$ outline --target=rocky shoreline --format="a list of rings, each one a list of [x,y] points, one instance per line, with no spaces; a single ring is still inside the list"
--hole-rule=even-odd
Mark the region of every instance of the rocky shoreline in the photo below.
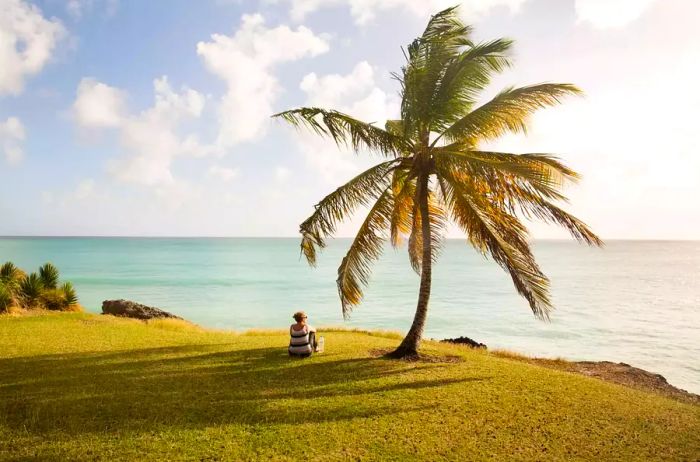
[[[574,362],[536,358],[525,360],[530,363],[584,375],[642,390],[651,391],[686,402],[700,405],[700,395],[692,393],[674,386],[668,382],[664,376],[620,362],[618,363],[607,361],[578,361]]]
[[[671,385],[662,375],[638,368],[622,362],[618,363],[607,361],[577,361],[555,360],[543,358],[535,358],[496,351],[494,354],[542,366],[562,370],[588,376],[634,388],[656,392],[679,400],[696,404],[700,404],[700,395],[692,393]],[[444,339],[440,342],[462,345],[477,349],[487,349],[486,345],[465,336]]]

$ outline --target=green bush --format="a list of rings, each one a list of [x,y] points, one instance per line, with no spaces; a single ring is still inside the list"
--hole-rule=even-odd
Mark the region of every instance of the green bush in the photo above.
[[[44,308],[49,310],[72,311],[81,311],[76,291],[70,282],[65,282],[59,286],[59,271],[52,263],[47,263],[40,267],[38,273],[32,273],[28,275],[11,262],[7,262],[0,267],[0,312],[6,312],[12,306],[28,309]]]
[[[43,289],[40,299],[40,305],[44,308],[48,310],[55,311],[60,311],[64,310],[67,306],[65,296],[63,291],[59,289]]]
[[[3,313],[9,311],[9,309],[13,304],[13,298],[12,293],[3,285],[5,284],[0,283],[0,313]]]

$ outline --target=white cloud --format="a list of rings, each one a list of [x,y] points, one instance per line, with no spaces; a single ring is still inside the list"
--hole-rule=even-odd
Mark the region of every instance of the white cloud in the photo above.
[[[131,114],[127,111],[125,104],[126,95],[123,91],[91,79],[83,79],[78,88],[76,100],[73,105],[73,111],[76,122],[84,129],[111,128],[117,130],[124,155],[109,162],[109,170],[115,178],[121,181],[154,188],[165,196],[172,192],[173,197],[180,196],[182,188],[174,190],[176,181],[171,170],[173,160],[178,156],[197,157],[220,154],[221,150],[213,145],[201,143],[196,134],[180,135],[179,130],[183,122],[199,118],[205,106],[206,98],[200,93],[184,86],[180,92],[175,92],[171,87],[166,76],[154,80],[155,101],[153,106],[139,113]]]
[[[214,34],[210,42],[198,42],[196,51],[202,58],[208,70],[226,82],[228,88],[220,103],[219,112],[220,129],[218,143],[222,146],[231,146],[237,143],[255,139],[263,133],[273,111],[273,103],[280,90],[280,86],[272,71],[275,65],[325,53],[329,48],[328,43],[306,27],[300,26],[295,31],[284,25],[273,28],[266,27],[263,16],[257,14],[242,16],[241,26],[233,36]]]
[[[0,0],[0,95],[7,94],[19,95],[23,90],[25,79],[40,72],[50,59],[56,45],[66,34],[62,23],[57,19],[48,20],[44,18],[40,9],[21,0]]]
[[[84,10],[88,1],[80,0],[68,0],[66,3],[66,11],[74,18],[79,20],[82,16]]]
[[[66,10],[71,17],[76,21],[82,19],[87,14],[98,8],[108,17],[115,14],[119,6],[119,0],[68,0],[65,5]]]
[[[307,15],[323,8],[338,6],[346,6],[357,25],[365,25],[375,20],[378,15],[393,10],[402,10],[422,18],[426,18],[446,8],[456,5],[460,7],[460,15],[471,23],[496,9],[506,9],[511,12],[516,12],[527,0],[464,0],[460,2],[453,0],[287,0],[290,5],[290,16],[295,21],[303,21]],[[655,0],[575,0],[575,6],[577,19],[582,22],[589,22],[597,28],[613,28],[623,26],[635,20],[648,9]],[[268,0],[277,4],[280,0]]]
[[[87,179],[80,182],[77,186],[73,194],[75,198],[80,200],[85,199],[90,197],[94,194],[95,190],[95,181],[92,179]]]
[[[347,101],[354,101],[368,93],[374,86],[374,71],[371,65],[367,61],[362,61],[355,66],[349,75],[331,74],[320,77],[315,73],[308,73],[302,80],[300,84],[301,90],[305,92],[307,96],[306,104],[310,106],[320,106],[328,108],[333,108]]]
[[[80,181],[72,189],[64,191],[51,191],[45,190],[41,192],[41,202],[45,205],[53,208],[72,209],[77,205],[79,209],[88,204],[99,203],[104,207],[111,198],[103,188],[99,188],[94,179],[87,178]]]
[[[577,19],[581,22],[588,22],[597,28],[616,28],[624,26],[640,17],[652,4],[656,0],[576,0],[575,5]]]
[[[283,182],[287,181],[287,180],[291,175],[291,171],[287,168],[283,166],[277,166],[275,170],[275,177],[277,181]]]
[[[205,97],[197,91],[184,87],[179,94],[172,90],[165,76],[154,81],[155,105],[137,115],[130,116],[120,126],[120,137],[122,145],[128,153],[125,157],[111,163],[110,169],[116,178],[123,181],[148,186],[172,184],[174,180],[171,170],[171,165],[174,158],[180,156],[200,157],[220,153],[216,147],[201,144],[193,133],[182,138],[177,131],[181,122],[188,119],[197,118],[201,115],[205,102]]]
[[[216,165],[212,165],[208,172],[210,176],[220,179],[221,181],[228,182],[232,181],[238,174],[238,169],[223,167]]]
[[[7,162],[12,165],[19,163],[22,159],[24,155],[21,145],[25,138],[25,130],[23,125],[19,119],[15,117],[9,117],[5,122],[0,121],[0,149],[3,153]]]
[[[505,8],[515,12],[526,0],[470,0],[459,2],[452,0],[288,0],[291,5],[290,14],[293,20],[301,22],[308,14],[325,7],[329,7],[337,5],[347,5],[355,22],[361,26],[374,20],[378,13],[396,9],[401,9],[421,17],[425,17],[460,3],[460,14],[471,21],[487,13],[494,8]]]
[[[126,114],[126,96],[125,92],[97,81],[91,78],[83,78],[78,86],[76,99],[73,105],[73,114],[77,123],[84,128],[96,128],[117,127],[122,123]]]
[[[362,61],[356,65],[348,75],[332,74],[320,76],[312,72],[303,78],[300,87],[307,95],[306,105],[338,110],[361,120],[374,123],[379,127],[383,127],[387,119],[398,117],[399,105],[398,97],[388,94],[376,86],[374,69],[369,63]],[[342,182],[358,172],[361,167],[367,165],[368,161],[377,160],[364,155],[359,157],[348,149],[341,149],[333,142],[306,130],[294,133],[301,150],[309,164],[320,173],[323,179],[330,184]]]

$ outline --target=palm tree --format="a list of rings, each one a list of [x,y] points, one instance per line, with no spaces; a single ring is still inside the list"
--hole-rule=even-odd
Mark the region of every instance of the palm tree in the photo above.
[[[295,109],[275,115],[297,127],[306,127],[356,151],[367,150],[383,156],[386,160],[360,174],[321,200],[313,213],[300,227],[302,252],[311,265],[315,265],[317,250],[323,248],[339,223],[361,207],[369,207],[369,211],[339,268],[337,283],[344,317],[362,300],[362,287],[368,284],[371,264],[381,255],[387,239],[396,247],[408,236],[408,253],[412,267],[421,277],[416,313],[411,328],[391,357],[411,357],[417,355],[426,320],[431,287],[431,271],[447,224],[452,221],[465,233],[470,244],[483,255],[489,255],[509,273],[518,293],[524,297],[537,317],[547,320],[552,307],[548,291],[548,280],[538,266],[530,249],[527,230],[521,219],[534,218],[564,226],[578,240],[593,245],[602,245],[600,239],[582,222],[556,205],[566,199],[561,190],[565,181],[578,180],[578,174],[549,154],[516,154],[481,150],[480,145],[510,132],[525,132],[529,115],[539,109],[557,104],[564,96],[581,94],[580,90],[572,84],[548,83],[503,90],[488,102],[479,105],[477,99],[494,75],[510,65],[508,54],[512,42],[504,38],[476,44],[470,37],[472,29],[462,23],[453,7],[432,16],[423,34],[407,47],[405,66],[394,76],[401,86],[401,119],[388,121],[384,129],[337,111],[312,107]]]

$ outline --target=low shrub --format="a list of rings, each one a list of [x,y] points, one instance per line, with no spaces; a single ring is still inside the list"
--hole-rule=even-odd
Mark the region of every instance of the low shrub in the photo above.
[[[5,284],[0,283],[0,313],[4,313],[9,312],[10,308],[13,304],[13,297],[11,293],[4,285]]]
[[[71,282],[65,282],[59,286],[59,271],[52,263],[46,263],[40,267],[38,273],[33,272],[28,275],[11,262],[7,262],[0,267],[0,312],[8,312],[12,306],[25,309],[44,309],[56,311],[81,311],[77,294]]]
[[[59,289],[45,289],[42,291],[40,303],[42,307],[48,310],[53,311],[62,311],[67,305],[65,297],[63,291]]]

